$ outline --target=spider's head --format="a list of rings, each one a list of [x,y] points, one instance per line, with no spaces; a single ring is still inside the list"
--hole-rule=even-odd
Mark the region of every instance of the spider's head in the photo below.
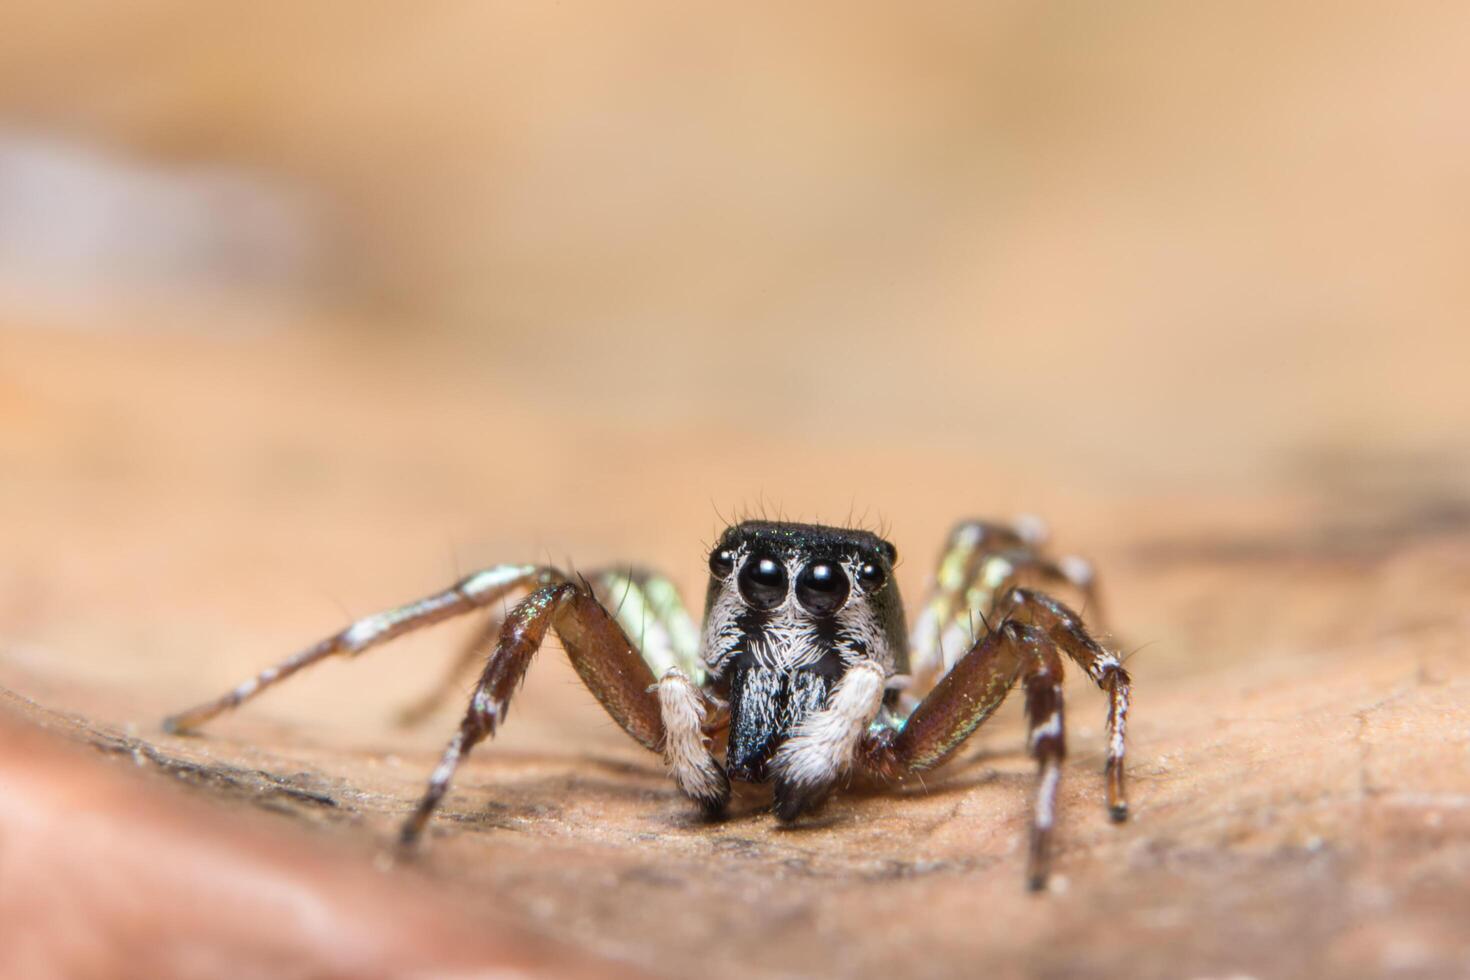
[[[732,710],[727,767],[733,777],[762,780],[771,754],[805,716],[824,705],[833,687],[849,666],[860,660],[875,660],[889,675],[907,671],[906,631],[901,601],[892,575],[897,552],[889,542],[868,531],[779,522],[747,521],[727,529],[711,551],[704,640],[705,659],[720,688],[727,691]]]

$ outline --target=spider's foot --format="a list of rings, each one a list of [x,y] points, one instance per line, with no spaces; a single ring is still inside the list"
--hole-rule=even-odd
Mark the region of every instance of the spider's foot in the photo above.
[[[818,808],[827,798],[831,787],[827,785],[786,781],[777,781],[774,788],[773,799],[773,812],[782,823],[792,823],[804,814]]]
[[[689,794],[690,798],[698,805],[700,814],[704,820],[713,822],[724,819],[732,791],[730,782],[724,771],[714,767],[710,770],[714,776],[704,788],[705,792]]]
[[[697,800],[702,814],[707,820],[720,820],[725,817],[729,801],[731,797],[731,789],[727,779],[723,785],[723,791],[717,796]]]
[[[421,835],[418,830],[405,826],[400,829],[395,842],[394,853],[397,858],[406,860],[419,856]]]
[[[407,857],[417,852],[423,833],[434,810],[436,801],[426,801],[420,803],[413,814],[401,825],[397,838],[397,849],[400,855]]]
[[[1119,823],[1126,821],[1129,814],[1129,806],[1125,790],[1123,764],[1120,756],[1110,757],[1105,767],[1106,797],[1109,814],[1113,821]]]
[[[1029,891],[1037,893],[1046,891],[1050,874],[1051,856],[1051,836],[1049,828],[1034,827],[1032,831],[1027,866],[1027,886]]]

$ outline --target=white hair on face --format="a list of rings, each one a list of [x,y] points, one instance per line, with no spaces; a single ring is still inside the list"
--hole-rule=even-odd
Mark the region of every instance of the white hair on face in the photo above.
[[[750,651],[760,666],[786,671],[814,665],[820,661],[826,651],[822,645],[816,621],[799,606],[795,599],[792,586],[807,560],[806,556],[799,553],[788,557],[785,563],[788,577],[788,592],[782,604],[769,611],[760,635],[751,642]]]
[[[894,665],[886,634],[870,601],[858,591],[856,573],[860,562],[855,558],[842,562],[851,590],[846,604],[836,613],[837,637],[830,649],[824,644],[819,621],[800,607],[791,590],[780,606],[764,612],[766,618],[758,637],[748,637],[741,628],[740,615],[747,610],[736,581],[748,552],[744,547],[735,553],[735,569],[723,582],[709,609],[703,637],[704,660],[712,674],[718,677],[727,661],[749,644],[749,651],[760,666],[785,671],[816,665],[829,652],[835,652],[846,665],[872,660],[891,672]],[[789,582],[795,582],[811,555],[796,552],[785,560]]]
[[[706,712],[704,699],[685,673],[676,666],[666,671],[656,687],[665,732],[664,757],[674,781],[686,795],[701,801],[716,800],[724,793],[725,779],[710,751],[702,727]]]
[[[852,591],[848,600],[836,615],[838,630],[837,654],[848,665],[870,659],[879,664],[886,673],[891,673],[895,667],[893,651],[889,648],[887,636],[871,601],[861,594],[858,579],[859,560],[851,560],[843,563]]]
[[[852,665],[842,677],[825,707],[809,716],[798,725],[793,735],[779,747],[771,769],[778,780],[804,787],[829,785],[850,768],[856,747],[882,706],[885,684],[885,669],[870,659]]]
[[[722,673],[725,663],[739,651],[744,638],[737,619],[744,606],[733,586],[728,580],[710,606],[707,616],[702,641],[705,663],[712,676],[718,676]]]
[[[734,552],[733,571],[720,583],[718,592],[708,606],[701,642],[704,662],[711,675],[717,677],[722,673],[726,662],[740,650],[743,638],[738,618],[745,607],[736,586],[736,576],[748,550],[742,547]]]

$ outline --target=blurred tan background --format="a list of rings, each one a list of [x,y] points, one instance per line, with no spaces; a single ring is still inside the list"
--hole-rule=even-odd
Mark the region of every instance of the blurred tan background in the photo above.
[[[1102,468],[1113,478],[1254,480],[1308,440],[1360,446],[1459,442],[1469,408],[1458,383],[1466,326],[1470,149],[1466,12],[1455,3],[1393,13],[1378,5],[1148,5],[1047,10],[1024,4],[761,7],[723,14],[646,5],[436,4],[410,12],[396,3],[68,5],[11,4],[0,64],[8,286],[68,306],[88,296],[105,318],[129,301],[203,292],[230,304],[285,300],[301,311],[352,309],[354,327],[454,345],[498,389],[632,424],[753,424],[810,438],[926,438],[965,452],[1011,453],[1040,439],[1054,444],[1061,472]],[[33,140],[48,145],[53,199],[46,219],[14,227],[40,206],[14,161]],[[1362,394],[1384,386],[1413,396],[1371,403]],[[92,192],[105,208],[67,220]],[[1178,445],[1187,430],[1208,452]]]
[[[1155,781],[1155,821],[1118,844],[1091,809],[1097,704],[1079,687],[1073,903],[1062,919],[1086,935],[1088,900],[1137,901],[1115,874],[1173,831],[1198,854],[1297,852],[1330,833],[1258,815],[1260,800],[1298,799],[1296,776],[1264,769],[1248,806],[1212,725],[1249,716],[1232,700],[1288,685],[1260,752],[1270,758],[1325,663],[1355,691],[1307,728],[1331,743],[1397,674],[1464,679],[1466,528],[1470,526],[1470,8],[1457,4],[820,5],[690,9],[657,4],[45,4],[14,0],[0,32],[0,685],[105,729],[156,740],[156,720],[363,612],[430,589],[467,567],[497,560],[644,561],[668,568],[698,596],[703,542],[741,511],[886,526],[906,558],[901,583],[914,599],[947,524],[965,514],[1043,513],[1063,545],[1099,559],[1121,643],[1141,647],[1138,767]],[[625,836],[586,853],[586,819],[556,825],[569,850],[559,885],[534,874],[545,852],[477,839],[456,852],[501,860],[524,895],[494,909],[571,946],[671,975],[699,960],[700,928],[658,941],[585,899],[585,883],[622,859],[655,876],[713,873],[712,903],[751,902],[752,880],[720,877],[721,847],[658,871],[644,798],[628,801],[577,769],[586,752],[624,753],[667,824],[678,809],[649,761],[622,746],[551,655],[495,751],[546,777],[521,802],[580,796]],[[411,797],[445,727],[397,734],[384,721],[396,701],[433,681],[452,639],[311,675],[221,728],[223,743],[166,740],[168,751],[366,786],[379,759],[401,750],[405,770],[359,810],[374,828]],[[1259,892],[1256,866],[1196,878],[1165,862],[1160,895],[1224,926],[1212,945],[1161,912],[1106,934],[1156,951],[1140,972],[1226,968],[1243,943],[1308,972],[1470,970],[1464,940],[1355,933],[1369,902],[1288,934],[1200,896]],[[1430,783],[1396,790],[1431,801],[1464,862],[1464,732],[1448,720],[1394,775],[1435,771]],[[769,876],[818,854],[856,902],[872,901],[856,852],[880,845],[837,829],[804,843],[752,822]],[[1042,926],[1002,917],[982,939],[1002,974],[1040,955],[1057,975],[1126,965],[1121,945],[1075,958]],[[1467,895],[1371,876],[1351,860],[1322,880],[1298,876],[1275,888],[1380,889],[1405,922],[1440,923]],[[1006,820],[978,811],[943,857],[1014,845],[1026,789],[1018,774]],[[1238,826],[1199,838],[1200,789],[1166,776],[1213,762]],[[1365,792],[1356,755],[1335,768],[1301,749],[1348,826]],[[974,953],[972,926],[922,918],[946,975]],[[824,918],[823,885],[807,894],[818,935],[858,943],[846,967],[875,973],[894,964]],[[1015,868],[965,865],[953,888],[1005,900]],[[1411,628],[1436,632],[1434,664],[1373,643]],[[464,780],[480,801],[498,799],[493,758]],[[1361,823],[1338,844],[1354,860],[1382,845]],[[1406,830],[1415,865],[1460,866]],[[899,842],[911,817],[882,811]]]

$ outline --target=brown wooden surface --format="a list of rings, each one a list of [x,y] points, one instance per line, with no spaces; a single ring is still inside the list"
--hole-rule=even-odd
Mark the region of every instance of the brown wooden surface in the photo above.
[[[1459,457],[1304,451],[1256,484],[1129,485],[1124,472],[1068,482],[1040,444],[1027,457],[950,453],[941,440],[823,442],[681,426],[639,429],[497,394],[447,358],[379,350],[370,340],[76,335],[11,330],[0,370],[0,444],[4,518],[0,592],[0,973],[350,975],[511,967],[540,975],[605,970],[668,976],[894,975],[1453,976],[1470,970],[1470,518]],[[748,800],[720,825],[699,824],[652,757],[612,728],[554,648],[540,657],[501,737],[466,764],[419,862],[394,866],[383,853],[454,724],[457,705],[414,732],[394,729],[391,713],[437,679],[460,634],[453,626],[314,671],[191,739],[163,735],[159,720],[372,609],[432,590],[472,564],[551,557],[587,566],[624,556],[669,568],[690,596],[699,595],[704,547],[726,509],[763,506],[808,518],[881,517],[902,554],[901,583],[913,603],[947,523],[964,513],[1044,512],[1061,546],[1092,555],[1137,689],[1130,758],[1135,819],[1113,827],[1101,807],[1102,698],[1075,677],[1068,687],[1071,734],[1053,891],[1037,898],[1022,891],[1023,846],[1031,779],[1014,704],[981,731],[968,758],[903,796],[841,795],[810,825],[783,830]],[[1211,449],[1181,439],[1177,452],[1198,459]]]

